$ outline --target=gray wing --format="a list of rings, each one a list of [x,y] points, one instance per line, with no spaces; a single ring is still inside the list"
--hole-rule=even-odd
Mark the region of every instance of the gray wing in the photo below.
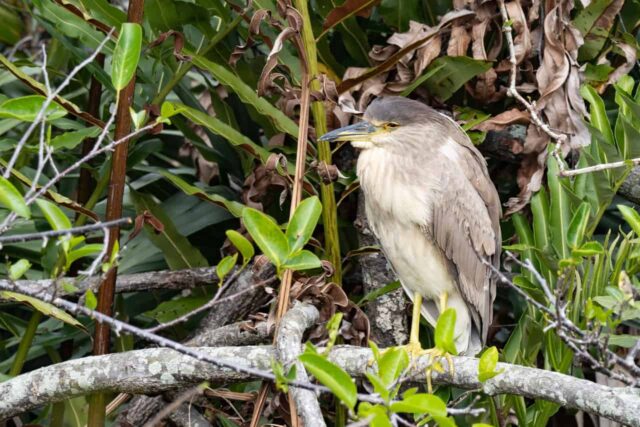
[[[448,134],[454,131],[458,164],[453,167],[448,167],[440,177],[442,190],[434,201],[431,224],[426,231],[435,241],[457,270],[459,291],[469,307],[483,344],[486,340],[488,328],[492,321],[492,306],[495,295],[496,279],[490,268],[483,264],[481,258],[498,267],[501,248],[501,236],[500,227],[501,207],[497,192],[489,176],[484,158],[468,139],[462,130],[450,128]]]

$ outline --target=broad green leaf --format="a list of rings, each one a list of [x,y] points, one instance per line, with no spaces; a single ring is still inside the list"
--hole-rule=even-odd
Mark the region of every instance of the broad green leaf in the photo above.
[[[240,148],[251,155],[265,162],[271,153],[269,151],[255,143],[238,131],[220,120],[207,114],[182,104],[165,102],[163,105],[163,117],[170,117],[176,114],[182,115],[196,124],[206,127],[212,132],[226,139],[233,145]]]
[[[36,203],[42,212],[45,218],[49,224],[53,229],[58,231],[67,229],[72,228],[71,222],[64,212],[53,203],[42,199],[37,199]]]
[[[496,371],[496,367],[498,362],[498,349],[494,346],[487,349],[482,355],[479,361],[478,370],[478,377],[479,381],[483,382],[494,377],[504,370]]]
[[[38,4],[40,10],[43,17],[54,25],[56,29],[65,35],[73,39],[77,39],[81,42],[83,46],[89,49],[96,49],[106,36],[95,28],[82,17],[76,15],[62,6],[53,1],[45,0]],[[107,54],[111,54],[113,44],[108,43],[102,51]]]
[[[375,393],[379,394],[383,400],[388,401],[390,397],[390,392],[387,385],[385,383],[379,376],[371,372],[365,372],[365,376],[373,387]]]
[[[630,225],[635,234],[640,237],[640,214],[634,209],[630,207],[623,205],[617,205],[618,209],[621,213],[626,222]]]
[[[22,121],[33,122],[37,117],[39,113],[42,109],[46,100],[45,96],[37,95],[23,96],[25,97],[11,98],[6,100],[0,104],[0,118],[8,118],[17,119]],[[56,120],[65,116],[67,112],[64,108],[55,102],[51,102],[46,108],[44,118],[48,121]]]
[[[300,271],[312,269],[316,268],[320,268],[322,264],[319,258],[313,253],[307,250],[302,250],[290,256],[284,263],[282,267],[296,271]]]
[[[296,209],[286,229],[286,236],[288,240],[290,253],[294,253],[303,248],[311,237],[319,219],[322,211],[322,206],[320,201],[316,195],[303,200]]]
[[[587,61],[596,57],[601,50],[608,37],[610,29],[620,11],[624,2],[608,0],[593,0],[586,5],[583,9],[579,11],[573,21],[573,25],[578,29],[584,38],[584,44],[580,49],[580,53],[579,57],[580,61]]]
[[[303,363],[306,369],[321,383],[327,387],[351,410],[353,410],[357,401],[357,389],[355,383],[347,373],[340,367],[328,361],[321,356],[307,353],[299,356],[299,360]]]
[[[28,219],[31,217],[31,213],[30,209],[26,204],[23,197],[11,182],[0,176],[0,203],[19,216]]]
[[[68,270],[75,261],[84,257],[87,257],[99,254],[103,248],[103,244],[88,244],[84,245],[78,249],[70,250],[66,257],[66,262],[65,269]]]
[[[379,7],[379,12],[385,23],[396,30],[398,32],[404,32],[409,30],[409,24],[411,20],[422,22],[424,20],[422,12],[424,10],[421,2],[417,0],[382,0]]]
[[[489,70],[492,66],[492,62],[481,61],[462,56],[455,57],[451,56],[442,56],[433,61],[426,71],[428,73],[433,69],[438,68],[438,71],[433,74],[430,78],[426,80],[425,84],[430,94],[438,98],[442,101],[446,101],[459,89],[472,78]]]
[[[437,66],[432,67],[427,70],[419,77],[413,81],[411,83],[401,94],[401,96],[407,97],[417,88],[431,78],[438,72],[444,68],[446,64],[442,63]]]
[[[290,135],[297,139],[298,127],[295,122],[285,115],[282,111],[271,104],[264,98],[258,96],[254,88],[248,85],[235,73],[223,66],[209,60],[187,49],[183,49],[184,54],[191,56],[193,64],[198,67],[209,71],[215,79],[225,86],[233,90],[240,99],[245,103],[251,106],[270,120],[277,129]]]
[[[572,255],[577,256],[586,256],[584,257],[592,256],[600,254],[604,254],[605,250],[601,243],[596,241],[590,241],[592,242],[587,242],[578,248],[577,248],[572,251]]]
[[[401,347],[393,347],[386,350],[378,362],[378,375],[386,388],[390,387],[399,377],[409,365],[409,357],[406,350]]]
[[[80,130],[74,131],[66,132],[55,137],[50,141],[50,145],[55,149],[62,149],[60,148],[70,149],[74,148],[82,142],[87,138],[96,137],[101,133],[101,129],[97,127],[89,127]]]
[[[401,285],[399,280],[391,282],[384,286],[380,288],[375,289],[365,295],[358,301],[357,305],[361,306],[380,297],[381,296],[399,289]]]
[[[252,208],[245,208],[242,217],[244,225],[256,244],[276,267],[279,268],[286,262],[289,252],[289,248],[287,240],[280,228],[270,217],[259,211]]]
[[[145,235],[153,244],[161,250],[167,264],[170,268],[175,270],[208,266],[208,262],[199,249],[192,245],[187,238],[178,231],[171,217],[166,214],[161,205],[157,204],[150,195],[139,193],[131,190],[130,195],[138,214],[148,211],[162,223],[164,228],[160,233],[156,233],[154,229],[149,225],[144,226]]]
[[[390,420],[385,407],[381,405],[373,405],[367,402],[362,402],[358,407],[358,414],[359,418],[364,419],[368,419],[369,421],[368,425],[371,427],[392,427],[393,425]]]
[[[0,291],[0,298],[7,299],[28,304],[45,315],[55,318],[73,326],[83,328],[83,325],[70,315],[64,311],[58,308],[53,305],[32,297],[9,291]]]
[[[8,271],[10,280],[14,280],[14,281],[19,279],[30,269],[32,264],[26,259],[21,259],[11,264]]]
[[[200,188],[188,183],[181,178],[168,172],[163,170],[159,170],[158,173],[164,177],[186,194],[198,197],[203,200],[216,204],[225,208],[233,215],[237,217],[242,216],[242,212],[245,207],[240,203],[228,200],[220,195],[214,194],[207,194]]]
[[[93,17],[112,26],[117,27],[121,25],[126,19],[126,13],[114,6],[109,4],[108,0],[80,0],[81,4],[85,7],[86,10],[90,12]]]
[[[567,242],[570,248],[576,248],[581,244],[585,236],[587,225],[589,220],[590,210],[590,205],[586,202],[582,202],[574,214],[568,228]]]
[[[438,397],[431,394],[421,393],[417,393],[403,399],[402,401],[395,402],[391,404],[390,409],[395,412],[418,414],[428,414],[437,417],[447,417],[447,408],[445,403]]]
[[[97,298],[94,292],[90,289],[88,289],[85,294],[85,305],[88,309],[93,310],[97,309],[96,308],[98,303]]]
[[[456,312],[454,308],[449,308],[439,315],[436,325],[434,336],[435,344],[436,348],[443,350],[451,354],[456,355],[457,353],[454,340],[455,334]]]
[[[118,39],[113,53],[111,75],[112,83],[114,87],[118,92],[126,87],[135,74],[140,56],[142,44],[142,28],[139,24],[133,23],[123,23],[121,27]]]
[[[613,144],[615,142],[610,122],[609,121],[604,103],[602,99],[593,87],[589,85],[584,85],[580,88],[580,92],[583,98],[589,102],[590,106],[590,124],[601,132],[605,139],[609,144]]]
[[[230,256],[225,257],[217,264],[216,268],[216,272],[221,284],[224,279],[234,267],[237,261],[238,254],[237,253]]]
[[[243,266],[246,266],[249,261],[253,258],[255,252],[253,246],[250,241],[241,234],[234,230],[226,230],[226,236],[231,242],[240,252],[243,258]]]

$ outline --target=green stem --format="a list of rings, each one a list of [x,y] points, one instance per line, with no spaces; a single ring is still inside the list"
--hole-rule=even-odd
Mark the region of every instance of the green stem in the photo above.
[[[325,249],[327,258],[333,265],[335,269],[333,280],[340,285],[342,277],[340,245],[338,230],[337,209],[333,183],[326,184],[321,183],[321,198],[323,209],[323,221],[325,237]],[[311,80],[310,87],[311,91],[320,91],[320,86],[316,45],[311,24],[307,0],[295,0],[295,7],[303,18],[302,35],[308,62],[307,66]],[[311,106],[316,135],[321,135],[327,132],[326,112],[322,101],[314,101]],[[330,144],[326,141],[317,141],[318,159],[328,165],[332,164]]]
[[[42,317],[42,313],[36,310],[33,313],[27,325],[26,329],[18,347],[13,364],[9,373],[10,376],[15,376],[20,375],[37,330],[39,324]]]
[[[173,89],[191,69],[193,66],[193,62],[183,62],[170,81],[166,84],[154,98],[151,103],[153,105],[160,105]],[[206,47],[197,54],[203,56],[204,56],[232,31],[233,31],[242,20],[242,15],[237,15],[232,22],[214,36]]]
[[[101,196],[104,192],[109,182],[110,174],[110,160],[107,160],[108,164],[104,167],[104,171],[97,182],[93,191],[86,203],[84,205],[85,208],[89,210],[93,209],[99,200]],[[85,224],[88,219],[87,215],[80,215],[75,222],[75,226],[81,226]]]

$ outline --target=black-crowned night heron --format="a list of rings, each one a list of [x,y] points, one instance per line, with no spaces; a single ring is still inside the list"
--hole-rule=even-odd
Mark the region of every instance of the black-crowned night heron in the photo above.
[[[364,195],[367,218],[381,245],[382,249],[414,305],[409,350],[413,353],[421,349],[418,336],[420,312],[430,324],[435,326],[440,313],[450,306],[456,310],[455,343],[459,353],[475,356],[483,347],[492,318],[492,305],[495,295],[495,278],[490,269],[483,261],[498,265],[501,247],[501,235],[499,223],[501,208],[497,192],[488,174],[485,160],[460,127],[448,117],[419,102],[400,97],[385,97],[374,101],[367,109],[361,122],[335,130],[320,138],[329,141],[351,141],[353,146],[362,150],[358,158],[357,172]]]

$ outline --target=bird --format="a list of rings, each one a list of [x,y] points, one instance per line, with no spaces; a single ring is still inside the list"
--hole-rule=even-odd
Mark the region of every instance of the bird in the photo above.
[[[458,354],[474,356],[479,353],[485,344],[492,319],[497,277],[492,271],[499,266],[501,247],[500,221],[502,213],[498,193],[490,178],[485,159],[459,125],[452,119],[421,102],[398,96],[386,96],[375,99],[367,108],[360,122],[331,131],[319,138],[328,142],[349,141],[359,152],[356,171],[365,200],[366,217],[389,263],[414,305],[408,349],[413,353],[420,352],[419,327],[421,314],[434,328],[441,313],[448,308],[456,309],[454,340]]]

